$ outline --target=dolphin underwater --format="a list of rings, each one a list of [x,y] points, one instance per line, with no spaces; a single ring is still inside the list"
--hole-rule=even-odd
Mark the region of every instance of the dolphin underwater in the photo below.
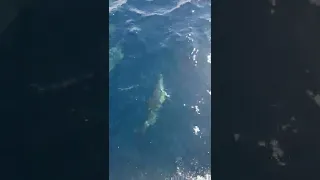
[[[120,63],[124,56],[120,47],[118,46],[114,47],[113,47],[109,49],[109,74],[113,68],[118,64]]]
[[[163,75],[161,74],[160,73],[159,78],[158,83],[157,83],[154,91],[152,96],[149,100],[148,103],[148,107],[150,111],[158,111],[162,106],[162,105],[168,97],[170,97],[165,90],[164,85]]]
[[[159,76],[159,79],[153,92],[153,93],[148,102],[148,110],[149,112],[147,120],[144,122],[143,126],[140,130],[140,132],[145,133],[148,128],[153,125],[157,122],[159,112],[162,106],[162,104],[171,96],[165,91],[164,84],[163,76],[161,73]]]

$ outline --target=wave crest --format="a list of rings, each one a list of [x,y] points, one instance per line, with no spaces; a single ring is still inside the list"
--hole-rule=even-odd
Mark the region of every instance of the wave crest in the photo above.
[[[111,1],[109,0],[109,5],[110,3],[109,8],[109,13],[111,13],[118,9],[119,8],[123,5],[127,3],[127,0],[121,0]]]

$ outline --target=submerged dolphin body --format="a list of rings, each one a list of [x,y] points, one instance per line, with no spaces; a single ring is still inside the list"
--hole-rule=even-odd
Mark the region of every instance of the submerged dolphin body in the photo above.
[[[144,122],[143,126],[140,130],[141,133],[145,133],[148,127],[149,127],[155,124],[157,120],[158,116],[158,112],[156,111],[150,111],[148,115],[148,119]]]
[[[145,133],[148,127],[152,126],[153,125],[157,122],[158,114],[162,106],[162,105],[166,100],[166,99],[170,97],[165,90],[164,85],[163,79],[163,75],[161,73],[159,76],[159,79],[152,96],[149,100],[148,104],[148,108],[149,112],[147,120],[144,122],[143,127],[142,127],[140,132]]]
[[[162,105],[168,97],[170,97],[165,90],[164,85],[163,79],[163,75],[161,73],[159,76],[159,79],[152,96],[149,100],[148,105],[149,110],[152,111],[158,111],[161,107]]]
[[[121,60],[122,60],[124,56],[122,52],[120,47],[116,46],[117,47],[113,47],[109,49],[109,74],[113,68],[118,64],[119,64]]]
[[[116,41],[116,44],[110,48],[109,49],[109,73],[113,70],[115,66],[119,64],[124,57],[124,55],[121,47],[121,43],[123,43],[123,40],[119,40],[121,41]],[[116,30],[116,26],[114,24],[110,24],[110,21],[109,23],[109,44],[113,42],[112,40],[113,35]]]

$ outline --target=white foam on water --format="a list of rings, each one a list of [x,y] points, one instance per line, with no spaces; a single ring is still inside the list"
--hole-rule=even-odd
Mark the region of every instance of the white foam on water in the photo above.
[[[109,13],[111,13],[118,9],[119,8],[123,5],[127,3],[127,0],[115,0],[117,1],[110,2],[109,11]]]
[[[211,13],[206,13],[208,14],[204,14],[199,17],[201,19],[203,19],[209,21],[211,24]]]
[[[177,166],[176,174],[170,177],[168,177],[165,179],[172,180],[211,180],[211,173],[209,169],[201,168],[200,168],[202,172],[201,175],[198,174],[194,172],[190,171],[186,171],[184,167],[183,169],[183,166]],[[197,166],[197,163],[192,164],[195,166]],[[198,160],[194,159],[195,162]]]
[[[135,32],[136,33],[141,31],[141,28],[137,26],[130,26],[132,27],[128,28],[128,31],[131,32]]]
[[[187,3],[191,2],[191,0],[179,0],[175,6],[173,7],[165,8],[161,8],[157,9],[152,12],[150,11],[146,11],[139,9],[135,7],[130,7],[129,10],[136,13],[141,15],[144,16],[152,16],[157,15],[162,16],[170,13],[174,11],[182,6]]]

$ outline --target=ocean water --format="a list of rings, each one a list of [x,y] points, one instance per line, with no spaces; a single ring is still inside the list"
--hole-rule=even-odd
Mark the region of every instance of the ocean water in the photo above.
[[[117,1],[109,1],[109,54],[109,66],[113,68],[109,70],[109,153],[110,157],[109,164],[110,178],[116,180],[141,179],[152,179],[157,180],[175,177],[182,179],[210,179],[211,157],[210,151],[211,143],[211,45],[211,2],[207,0],[119,0]],[[171,96],[162,106],[158,114],[157,122],[144,133],[139,133],[134,130],[142,127],[148,116],[148,101],[151,97],[159,78],[159,74],[163,74],[165,90]]]

